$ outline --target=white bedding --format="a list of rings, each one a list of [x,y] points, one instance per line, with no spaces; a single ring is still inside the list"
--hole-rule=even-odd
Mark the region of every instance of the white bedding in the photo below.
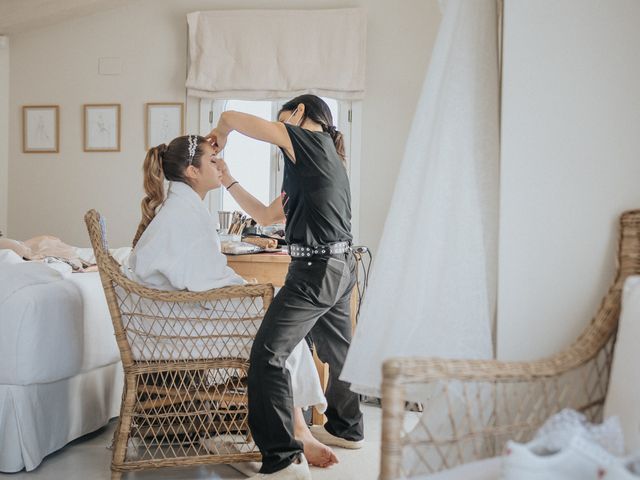
[[[74,439],[101,427],[118,414],[123,378],[119,354],[98,273],[71,273],[70,267],[63,263],[48,264],[24,261],[12,252],[0,249],[0,370],[0,472],[14,472],[23,469],[32,470],[38,466],[44,457]]]
[[[54,382],[25,385],[0,385],[0,472],[17,472],[24,469],[28,471],[34,470],[41,463],[45,456],[63,447],[72,440],[98,429],[107,424],[110,419],[118,415],[122,390],[123,376],[121,363],[118,362]]]
[[[114,334],[113,326],[98,271],[88,273],[74,273],[67,280],[75,285],[79,292],[83,302],[83,310],[84,326],[82,356],[80,371],[83,372],[121,360]]]
[[[24,385],[57,381],[119,360],[119,354],[98,273],[77,273],[64,275],[44,264],[31,262],[13,264],[0,264],[0,362],[5,368],[0,369],[0,384]]]

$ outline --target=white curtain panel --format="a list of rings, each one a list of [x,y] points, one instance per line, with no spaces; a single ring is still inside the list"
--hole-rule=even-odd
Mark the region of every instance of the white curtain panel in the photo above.
[[[189,69],[186,83],[188,95],[207,98],[253,100],[288,98],[304,93],[309,93],[344,100],[363,99],[365,80],[366,12],[360,8],[320,10],[229,10],[194,12],[187,15],[189,31]]]
[[[496,301],[499,165],[499,80],[497,0],[444,0],[442,4],[443,17],[428,71],[407,143],[380,245],[376,255],[358,326],[341,378],[351,383],[355,391],[380,396],[382,362],[387,358],[403,356],[428,356],[451,358],[490,358],[493,354],[491,333]]]

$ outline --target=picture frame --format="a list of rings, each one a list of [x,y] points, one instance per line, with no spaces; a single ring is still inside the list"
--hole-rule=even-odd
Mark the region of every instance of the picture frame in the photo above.
[[[26,105],[22,107],[23,121],[23,153],[59,153],[60,133],[60,110],[59,105]]]
[[[184,134],[184,103],[178,102],[149,102],[145,104],[145,150],[149,150],[150,148],[164,143],[168,144],[173,139]]]
[[[121,149],[121,104],[84,104],[83,136],[84,140],[84,152],[119,152]]]

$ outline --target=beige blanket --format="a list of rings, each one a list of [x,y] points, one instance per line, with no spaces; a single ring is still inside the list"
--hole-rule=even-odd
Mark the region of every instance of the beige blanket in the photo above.
[[[72,267],[74,271],[84,271],[92,265],[84,261],[78,256],[76,248],[66,244],[56,237],[44,235],[32,238],[23,242],[16,240],[5,238],[0,238],[0,249],[8,249],[13,251],[21,257],[27,260],[36,261],[43,261],[48,258],[53,258],[67,263]]]

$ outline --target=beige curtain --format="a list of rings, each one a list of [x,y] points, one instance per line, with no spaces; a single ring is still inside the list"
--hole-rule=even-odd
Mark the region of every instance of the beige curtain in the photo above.
[[[363,99],[365,79],[366,14],[362,8],[323,10],[245,10],[194,12],[187,15],[189,30],[189,70],[186,84],[188,95],[207,98],[252,100],[286,98],[307,92],[343,100]]]

